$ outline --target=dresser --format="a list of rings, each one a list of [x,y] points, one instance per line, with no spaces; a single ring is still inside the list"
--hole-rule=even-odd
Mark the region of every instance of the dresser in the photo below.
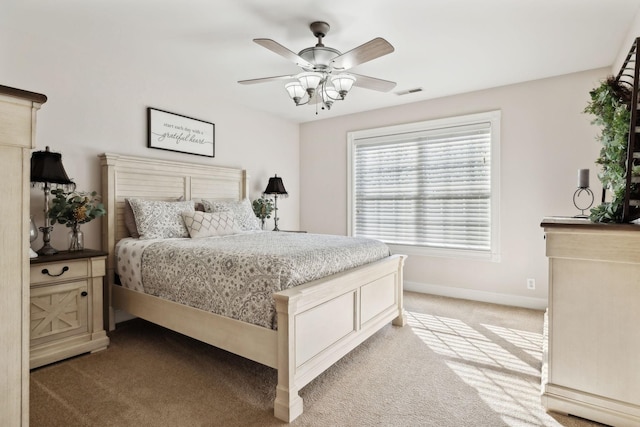
[[[73,252],[63,251],[58,254],[31,259],[30,274],[30,368],[34,368],[80,354],[107,349],[109,342],[103,323],[103,298],[106,252],[87,250]]]
[[[44,95],[0,85],[0,178],[3,200],[0,205],[0,359],[2,366],[0,370],[0,412],[3,424],[12,426],[29,425],[29,314],[28,310],[29,292],[29,273],[30,163],[31,151],[35,146],[36,114],[40,107],[48,98]]]
[[[543,222],[546,240],[546,254],[549,259],[549,293],[547,351],[544,357],[542,402],[547,410],[570,414],[615,426],[640,426],[640,225],[622,224],[594,224],[585,219],[545,218]]]

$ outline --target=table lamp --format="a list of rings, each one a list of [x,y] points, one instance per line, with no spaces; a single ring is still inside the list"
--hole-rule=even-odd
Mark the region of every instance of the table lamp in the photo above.
[[[44,226],[38,229],[43,233],[43,247],[36,252],[40,255],[52,255],[59,252],[50,245],[50,234],[53,228],[48,215],[49,207],[49,197],[52,186],[57,188],[62,187],[67,191],[73,191],[75,188],[75,183],[69,179],[63,166],[60,153],[55,153],[50,151],[49,146],[43,151],[37,151],[32,153],[30,179],[32,186],[40,184],[44,191]]]
[[[267,186],[263,194],[266,195],[274,195],[274,222],[275,226],[273,231],[280,231],[278,227],[278,209],[277,204],[278,196],[283,197],[288,197],[288,194],[283,184],[281,177],[277,177],[277,173],[275,176],[270,178]]]

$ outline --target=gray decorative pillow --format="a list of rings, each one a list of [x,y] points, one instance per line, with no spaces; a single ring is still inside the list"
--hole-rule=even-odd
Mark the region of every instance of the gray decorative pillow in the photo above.
[[[194,205],[193,201],[182,201],[178,202],[158,201],[130,198],[129,203],[134,214],[137,229],[141,239],[190,237],[182,216],[182,212],[194,212]]]
[[[198,238],[216,236],[221,236],[238,233],[240,230],[234,220],[234,215],[230,212],[221,212],[211,213],[197,211],[193,212],[183,212],[182,216],[191,238]]]
[[[203,199],[202,202],[206,212],[214,213],[217,212],[231,212],[234,216],[236,224],[237,223],[241,230],[246,231],[261,230],[260,223],[258,219],[255,215],[251,206],[251,203],[247,197],[243,200],[239,201],[209,200]]]
[[[125,199],[124,208],[124,222],[128,232],[131,237],[135,238],[139,238],[139,234],[136,226],[135,217],[131,207],[128,199]]]

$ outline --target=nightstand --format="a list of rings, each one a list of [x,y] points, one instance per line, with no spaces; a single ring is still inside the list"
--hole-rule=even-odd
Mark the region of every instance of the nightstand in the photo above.
[[[106,252],[86,249],[82,251],[70,252],[64,251],[54,255],[42,256],[30,259],[30,369],[34,368],[73,356],[88,352],[93,352],[106,349],[109,343],[103,324],[103,280],[105,273]]]

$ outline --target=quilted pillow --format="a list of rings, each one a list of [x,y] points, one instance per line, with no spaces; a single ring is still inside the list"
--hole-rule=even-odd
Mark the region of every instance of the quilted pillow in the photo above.
[[[240,231],[234,220],[234,215],[230,212],[223,212],[211,213],[197,211],[193,212],[183,212],[182,216],[191,238],[198,238],[216,236],[222,236],[236,233]]]
[[[130,198],[129,203],[134,214],[137,229],[141,239],[190,237],[182,216],[182,212],[194,212],[194,205],[193,201],[182,201],[178,202],[158,201]]]
[[[242,231],[261,230],[260,223],[258,219],[255,215],[252,208],[251,203],[248,198],[243,199],[245,200],[239,201],[207,200],[203,198],[202,202],[206,212],[212,213],[219,212],[230,212],[233,214],[235,221]]]

